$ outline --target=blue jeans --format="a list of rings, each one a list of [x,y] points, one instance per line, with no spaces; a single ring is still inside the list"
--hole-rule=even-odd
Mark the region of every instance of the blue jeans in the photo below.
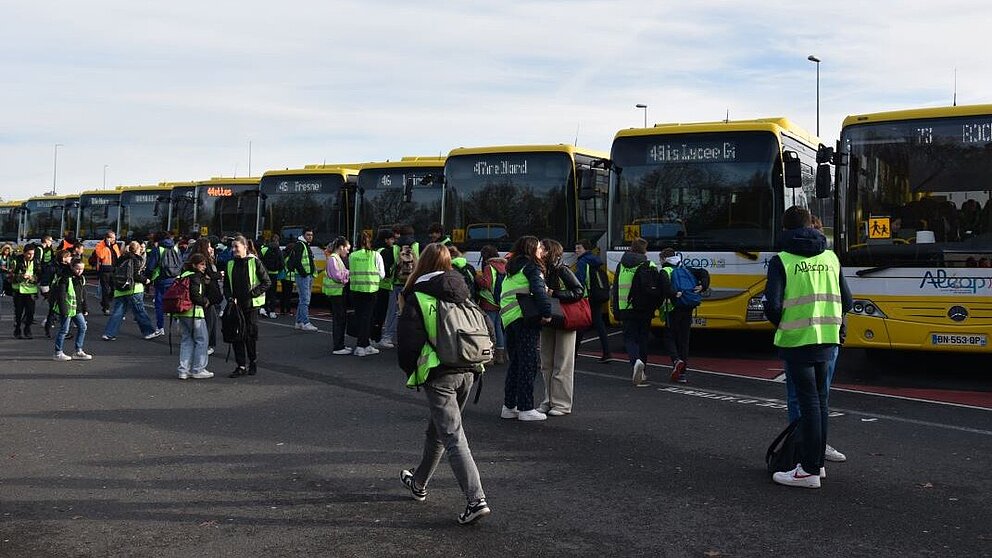
[[[296,275],[296,282],[299,301],[296,316],[296,323],[301,324],[309,323],[309,308],[311,297],[311,291],[313,280],[313,276]]]
[[[822,466],[828,430],[828,417],[829,413],[827,399],[828,385],[827,381],[829,362],[820,362],[788,361],[786,365],[786,373],[791,379],[795,387],[801,415],[799,425],[802,438],[800,449],[800,461],[804,471],[810,474],[818,474]]]
[[[493,324],[496,338],[495,348],[505,348],[505,334],[503,329],[499,311],[486,311],[487,316],[489,317]]]
[[[639,318],[637,319],[625,319],[622,321],[623,327],[623,334],[625,347],[631,366],[639,359],[647,363],[647,350],[650,331],[651,318]]]
[[[83,314],[79,313],[74,316],[59,316],[60,324],[60,328],[55,340],[55,348],[56,352],[63,352],[64,341],[69,332],[71,323],[75,322],[77,329],[77,333],[75,339],[75,349],[77,353],[83,350],[84,340],[87,329],[87,323]]]
[[[404,287],[402,285],[398,286],[394,286],[391,292],[390,298],[382,334],[382,338],[395,342],[398,319],[398,299]]]
[[[155,330],[143,306],[143,294],[139,293],[138,294],[115,297],[113,309],[105,330],[104,335],[115,338],[118,334],[125,314],[129,306],[143,336],[151,335]]]
[[[159,330],[164,328],[164,322],[163,299],[166,291],[174,282],[176,278],[164,278],[156,280],[154,287],[154,306],[156,318],[156,326]]]
[[[198,373],[204,371],[208,361],[208,340],[206,320],[202,318],[182,317],[178,319],[181,332],[181,338],[178,370],[179,374]]]
[[[788,362],[786,362],[786,378],[788,417],[790,424],[801,417],[800,408],[795,386],[791,378],[787,372],[788,368]],[[827,378],[827,394],[829,397],[829,391],[834,374],[836,363],[839,353],[839,346],[833,347],[831,359],[828,363]]]

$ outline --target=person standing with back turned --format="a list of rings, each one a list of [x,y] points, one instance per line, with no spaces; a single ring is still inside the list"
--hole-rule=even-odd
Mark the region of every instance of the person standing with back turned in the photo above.
[[[770,260],[765,292],[764,311],[767,318],[776,328],[774,341],[785,364],[786,374],[795,386],[801,414],[799,427],[802,437],[800,448],[800,461],[792,471],[773,473],[773,481],[787,486],[811,488],[820,488],[828,429],[828,368],[833,356],[833,348],[840,345],[844,314],[852,307],[852,297],[841,272],[840,264],[835,254],[826,248],[826,239],[811,227],[811,216],[805,208],[792,206],[783,214],[783,224],[786,229],[780,244],[784,249]]]
[[[372,249],[371,234],[363,231],[360,237],[358,248],[350,254],[348,261],[350,292],[354,311],[356,346],[353,352],[355,356],[363,357],[380,353],[378,349],[370,345],[370,334],[372,323],[372,314],[374,309],[376,296],[380,283],[385,276],[385,271],[381,254]]]

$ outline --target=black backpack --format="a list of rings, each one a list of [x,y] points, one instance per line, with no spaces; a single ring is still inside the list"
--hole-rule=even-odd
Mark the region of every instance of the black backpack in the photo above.
[[[164,248],[160,255],[158,264],[159,270],[159,278],[174,278],[180,275],[182,268],[182,259],[177,247],[168,248]]]
[[[221,326],[223,341],[227,343],[232,343],[243,342],[247,336],[247,323],[243,314],[238,306],[236,299],[232,298],[225,308],[221,318]]]
[[[785,428],[773,441],[766,451],[765,461],[769,473],[791,471],[800,461],[800,447],[802,443],[801,431],[798,427],[800,423],[798,419]]]
[[[660,287],[660,271],[655,267],[646,262],[639,265],[633,277],[631,288],[628,297],[631,306],[635,311],[654,313],[661,305],[663,299]]]
[[[119,260],[113,271],[112,283],[115,290],[122,291],[127,291],[134,288],[134,270],[135,262],[133,258],[129,257]]]
[[[590,302],[597,304],[601,304],[609,300],[610,296],[610,288],[608,276],[604,266],[593,267],[590,264],[587,268],[587,273],[589,296]]]
[[[476,273],[475,269],[471,264],[465,263],[465,265],[461,267],[454,267],[455,271],[462,275],[470,292],[470,300],[477,301],[477,290],[475,281],[476,277]]]

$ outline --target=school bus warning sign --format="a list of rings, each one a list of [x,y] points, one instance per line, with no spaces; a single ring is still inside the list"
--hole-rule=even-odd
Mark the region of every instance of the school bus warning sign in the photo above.
[[[868,223],[868,239],[887,239],[891,238],[891,226],[890,217],[886,216],[884,217],[870,217]]]

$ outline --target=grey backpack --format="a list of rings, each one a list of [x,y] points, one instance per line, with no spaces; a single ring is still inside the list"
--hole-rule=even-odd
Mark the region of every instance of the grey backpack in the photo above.
[[[493,358],[494,343],[490,332],[492,327],[484,311],[473,301],[468,299],[462,302],[437,301],[438,320],[437,339],[435,349],[441,362],[445,366],[455,368],[476,368],[490,362]]]

